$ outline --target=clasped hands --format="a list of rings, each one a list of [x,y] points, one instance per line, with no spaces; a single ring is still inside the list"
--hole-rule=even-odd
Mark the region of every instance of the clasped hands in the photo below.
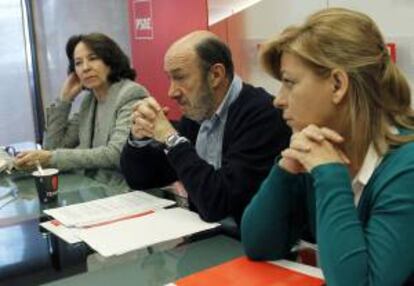
[[[138,139],[151,138],[159,142],[164,143],[169,136],[177,132],[172,125],[166,116],[169,110],[167,107],[162,108],[159,104],[153,97],[148,97],[141,100],[134,105],[132,115],[132,125],[131,132],[134,138]]]
[[[348,158],[339,147],[343,142],[344,138],[336,132],[326,127],[319,127],[315,125],[310,125],[300,131],[296,132],[292,135],[289,147],[281,153],[282,157],[278,165],[290,173],[297,174],[303,172],[310,172],[313,168],[323,164],[338,162],[345,164],[350,164],[350,160]]]

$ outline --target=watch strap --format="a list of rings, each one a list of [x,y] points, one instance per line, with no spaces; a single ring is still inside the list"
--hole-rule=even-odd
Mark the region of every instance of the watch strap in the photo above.
[[[173,133],[172,135],[168,136],[168,137],[165,142],[165,148],[168,152],[169,151],[178,145],[182,143],[189,142],[189,141],[186,137],[182,136],[181,136],[177,133]]]

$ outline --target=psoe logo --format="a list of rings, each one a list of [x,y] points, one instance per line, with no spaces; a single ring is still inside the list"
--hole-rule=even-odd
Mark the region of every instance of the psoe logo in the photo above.
[[[152,13],[152,0],[133,0],[134,33],[135,39],[141,40],[144,39],[150,40],[154,38],[153,16]]]
[[[138,30],[152,30],[152,27],[151,18],[143,18],[139,19],[136,19],[136,27],[134,27]]]

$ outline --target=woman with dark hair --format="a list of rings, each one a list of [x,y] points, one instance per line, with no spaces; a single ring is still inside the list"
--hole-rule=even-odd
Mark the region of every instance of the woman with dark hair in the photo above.
[[[46,111],[46,132],[44,140],[44,150],[39,150],[19,153],[16,160],[16,166],[25,169],[33,168],[38,162],[43,166],[57,167],[59,170],[84,169],[89,176],[106,181],[114,179],[123,181],[123,177],[118,170],[120,153],[129,133],[132,107],[138,100],[148,96],[146,89],[133,81],[136,75],[134,70],[130,66],[129,59],[115,42],[105,35],[98,33],[72,36],[67,42],[66,51],[69,62],[68,70],[69,74],[63,85],[60,96]],[[69,118],[73,100],[82,93],[84,97],[78,113]]]

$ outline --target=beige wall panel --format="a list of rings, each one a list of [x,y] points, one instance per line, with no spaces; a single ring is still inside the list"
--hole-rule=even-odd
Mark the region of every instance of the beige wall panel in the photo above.
[[[327,6],[326,0],[304,1],[294,0],[290,1],[276,0],[262,0],[262,1],[237,14],[232,16],[226,20],[212,26],[212,30],[217,33],[228,42],[232,50],[237,73],[241,75],[244,80],[258,86],[262,86],[275,95],[279,87],[278,82],[265,74],[259,65],[257,56],[258,44],[272,36],[282,31],[286,26],[303,21],[305,17],[314,11],[318,10]]]
[[[414,88],[414,5],[414,1],[408,0],[378,0],[374,1],[362,0],[329,0],[329,6],[332,7],[336,6],[340,7],[344,7],[357,10],[366,13],[374,19],[381,30],[382,31],[387,42],[394,42],[396,45],[397,63],[408,79],[412,89]]]

